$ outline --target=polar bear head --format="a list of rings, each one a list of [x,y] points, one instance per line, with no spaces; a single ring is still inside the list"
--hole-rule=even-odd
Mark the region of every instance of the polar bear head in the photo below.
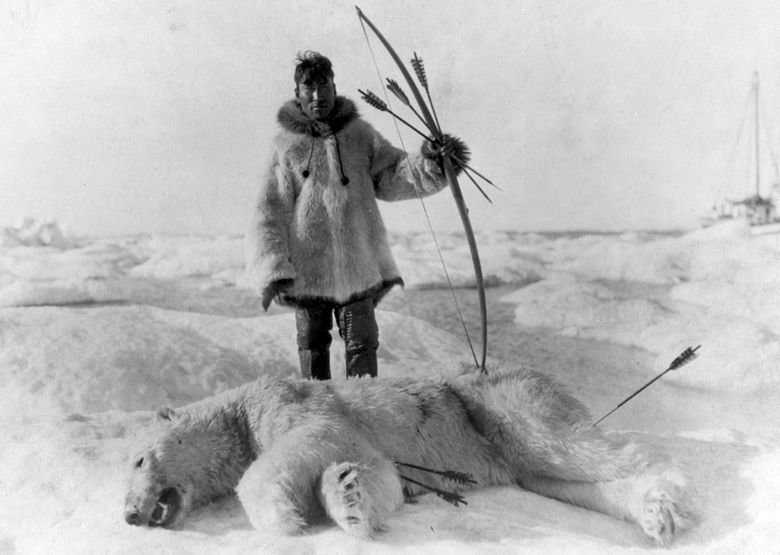
[[[232,410],[192,411],[161,409],[157,416],[159,427],[154,436],[131,460],[130,476],[124,511],[125,521],[130,525],[173,527],[180,523],[190,510],[233,492],[240,478],[255,455],[245,440],[245,434],[236,433],[237,421]]]
[[[129,485],[125,503],[125,519],[128,524],[171,527],[180,522],[192,506],[194,488],[195,490],[191,443],[193,439],[180,424],[180,420],[172,409],[161,409],[158,413],[158,420],[162,429],[160,435],[132,458]]]

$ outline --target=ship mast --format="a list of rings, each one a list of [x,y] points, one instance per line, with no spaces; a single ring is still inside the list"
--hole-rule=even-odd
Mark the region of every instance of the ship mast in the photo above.
[[[756,163],[755,178],[755,195],[757,201],[760,196],[760,130],[759,107],[759,81],[758,72],[756,71],[753,76],[753,85],[755,100],[755,159]]]

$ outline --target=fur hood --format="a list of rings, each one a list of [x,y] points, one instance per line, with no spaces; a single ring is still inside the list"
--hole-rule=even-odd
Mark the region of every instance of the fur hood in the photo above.
[[[304,114],[297,99],[290,100],[281,107],[276,118],[282,128],[296,134],[304,134],[314,137],[327,136],[341,132],[347,125],[360,117],[356,107],[350,99],[337,95],[331,116],[326,123],[313,120]]]

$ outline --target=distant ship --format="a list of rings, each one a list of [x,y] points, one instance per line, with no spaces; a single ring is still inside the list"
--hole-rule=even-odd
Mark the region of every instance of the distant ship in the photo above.
[[[777,162],[768,140],[765,149],[769,151],[770,159],[766,162],[771,164],[774,176],[766,186],[762,174],[762,148],[761,139],[762,133],[758,73],[754,71],[749,104],[746,109],[752,113],[753,130],[745,140],[752,143],[748,158],[752,158],[750,166],[745,173],[747,181],[742,190],[745,196],[735,199],[722,195],[714,204],[710,214],[700,220],[705,227],[719,222],[739,220],[746,221],[754,234],[773,233],[780,233],[780,215],[777,208],[780,203],[780,179]],[[741,143],[742,128],[736,142]],[[743,118],[743,127],[747,118]]]

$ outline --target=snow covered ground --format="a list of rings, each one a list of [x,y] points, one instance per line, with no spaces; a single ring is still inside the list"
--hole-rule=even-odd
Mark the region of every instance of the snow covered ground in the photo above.
[[[122,510],[128,458],[159,405],[180,405],[235,386],[262,374],[297,375],[293,315],[277,306],[264,315],[242,275],[242,245],[240,237],[151,236],[77,237],[62,232],[56,224],[27,221],[0,231],[0,448],[0,553],[233,553],[260,550],[271,553],[503,553],[532,552],[581,553],[639,553],[653,550],[634,526],[509,487],[467,493],[468,507],[455,508],[430,495],[398,512],[387,531],[371,544],[348,537],[335,528],[321,527],[301,538],[278,538],[253,531],[238,501],[230,499],[195,512],[180,531],[141,529],[125,525]],[[684,553],[773,553],[780,543],[777,521],[780,498],[780,367],[780,235],[753,237],[745,227],[735,223],[679,235],[641,233],[564,235],[493,232],[478,237],[488,283],[516,288],[501,300],[514,306],[516,333],[531,329],[596,352],[609,342],[647,354],[653,367],[626,364],[624,372],[600,376],[614,394],[598,400],[600,406],[611,406],[671,363],[685,347],[702,344],[699,357],[604,422],[603,427],[664,447],[689,468],[706,503],[703,523],[679,539],[672,550]],[[382,376],[448,373],[469,356],[462,340],[421,320],[390,311],[380,311],[380,371]],[[409,288],[441,288],[445,280],[427,234],[394,235],[394,251]],[[454,234],[439,238],[453,283],[463,287],[473,282],[466,242]],[[333,348],[334,368],[344,363],[337,343]],[[599,381],[601,367],[588,368],[592,380]],[[665,398],[654,406],[649,401],[660,390]]]

